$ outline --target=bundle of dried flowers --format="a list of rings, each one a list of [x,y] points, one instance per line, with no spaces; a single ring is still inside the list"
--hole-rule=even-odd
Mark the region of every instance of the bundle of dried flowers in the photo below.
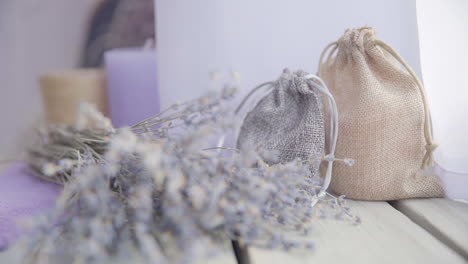
[[[233,89],[228,87],[219,95],[212,95],[174,106],[158,115],[129,128],[114,130],[103,121],[103,117],[91,110],[81,120],[83,127],[53,129],[48,132],[46,142],[31,152],[34,167],[46,177],[58,182],[67,182],[56,209],[36,222],[39,227],[28,239],[28,258],[37,263],[50,263],[66,254],[72,259],[67,261],[81,261],[85,263],[98,263],[113,256],[125,256],[130,249],[148,263],[191,263],[198,257],[205,256],[225,242],[234,239],[245,245],[269,248],[312,248],[313,244],[306,240],[289,240],[283,233],[288,232],[308,233],[314,218],[337,215],[358,221],[356,217],[351,215],[343,197],[336,198],[330,195],[320,198],[315,195],[320,188],[320,179],[312,178],[307,162],[297,160],[287,164],[268,166],[261,160],[275,153],[264,153],[248,149],[236,151],[208,150],[204,148],[233,127],[229,112],[220,102],[233,96]],[[320,199],[320,207],[314,206],[316,199]]]

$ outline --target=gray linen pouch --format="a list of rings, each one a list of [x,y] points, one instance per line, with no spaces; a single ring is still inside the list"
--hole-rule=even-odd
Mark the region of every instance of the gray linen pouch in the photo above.
[[[328,187],[331,176],[332,165],[334,160],[334,152],[337,135],[337,112],[334,100],[323,81],[317,76],[301,71],[291,72],[285,68],[278,80],[261,84],[252,90],[241,103],[236,111],[237,114],[250,96],[261,88],[266,86],[271,89],[246,115],[241,126],[237,139],[237,149],[253,148],[258,151],[276,152],[276,158],[265,158],[266,164],[286,163],[298,158],[305,161],[311,161],[310,166],[313,177],[319,176],[320,163],[324,158],[328,163],[327,174],[324,184],[324,191]],[[329,154],[325,156],[325,117],[322,99],[322,94],[327,95],[331,113],[330,133],[332,141]]]

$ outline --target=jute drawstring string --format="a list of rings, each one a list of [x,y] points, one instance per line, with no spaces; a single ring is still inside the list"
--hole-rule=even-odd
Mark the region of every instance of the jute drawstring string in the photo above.
[[[426,143],[426,152],[422,162],[421,168],[426,169],[434,165],[433,152],[439,146],[433,142],[432,133],[432,128],[430,115],[428,103],[425,89],[422,83],[419,79],[415,73],[403,58],[390,46],[384,42],[380,40],[375,40],[374,43],[383,49],[395,58],[408,72],[414,80],[418,87],[421,94],[424,108],[425,117],[424,128],[424,132]]]

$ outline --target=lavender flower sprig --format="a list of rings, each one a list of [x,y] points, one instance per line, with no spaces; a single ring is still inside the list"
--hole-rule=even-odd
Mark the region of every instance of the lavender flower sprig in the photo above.
[[[289,240],[285,234],[293,231],[303,234],[308,234],[314,219],[331,212],[347,219],[354,219],[345,205],[343,197],[335,198],[331,196],[321,198],[322,209],[318,210],[314,207],[322,179],[312,178],[307,162],[297,160],[290,163],[270,166],[263,162],[264,158],[271,158],[272,153],[250,149],[231,151],[214,151],[203,147],[233,128],[232,117],[220,101],[232,97],[232,88],[227,88],[219,95],[213,95],[174,106],[160,114],[143,121],[129,128],[119,129],[83,129],[71,128],[58,132],[54,129],[49,131],[50,135],[60,135],[34,151],[32,156],[41,160],[33,166],[52,164],[58,169],[48,171],[40,168],[44,176],[66,182],[63,192],[55,210],[40,220],[38,231],[28,239],[30,261],[38,263],[47,262],[67,252],[74,261],[79,260],[88,263],[97,263],[133,248],[147,263],[191,263],[198,257],[204,256],[228,240],[237,240],[244,245],[289,250],[295,248],[313,248],[311,241]],[[91,117],[81,123],[92,124],[102,116]],[[94,149],[97,143],[102,144],[99,152]],[[64,158],[72,163],[63,162]]]

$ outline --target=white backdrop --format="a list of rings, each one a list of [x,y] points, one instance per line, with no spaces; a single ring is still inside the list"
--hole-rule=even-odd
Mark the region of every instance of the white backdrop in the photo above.
[[[159,79],[163,107],[170,105],[173,101],[186,99],[198,96],[209,87],[209,72],[214,71],[228,72],[234,70],[241,74],[244,92],[259,83],[277,78],[284,67],[304,70],[315,73],[320,53],[326,44],[337,39],[347,28],[368,25],[377,28],[380,37],[396,48],[416,71],[420,73],[415,0],[359,0],[349,1],[335,0],[323,1],[301,0],[288,1],[284,0],[202,0],[198,1],[186,0],[158,0],[156,4],[157,34],[157,47],[159,55]]]
[[[0,160],[7,160],[20,158],[24,149],[31,143],[31,136],[34,132],[33,128],[42,117],[42,103],[37,78],[40,74],[52,69],[71,68],[77,65],[91,13],[99,2],[98,0],[83,0],[75,1],[53,0],[0,0],[0,132]],[[5,167],[9,163],[0,163],[0,168]]]
[[[417,0],[417,13],[419,28],[422,74],[428,94],[434,125],[434,135],[440,146],[435,153],[437,161],[447,170],[457,172],[465,172],[468,176],[468,40],[468,1],[464,0]],[[468,190],[468,186],[464,187]]]

